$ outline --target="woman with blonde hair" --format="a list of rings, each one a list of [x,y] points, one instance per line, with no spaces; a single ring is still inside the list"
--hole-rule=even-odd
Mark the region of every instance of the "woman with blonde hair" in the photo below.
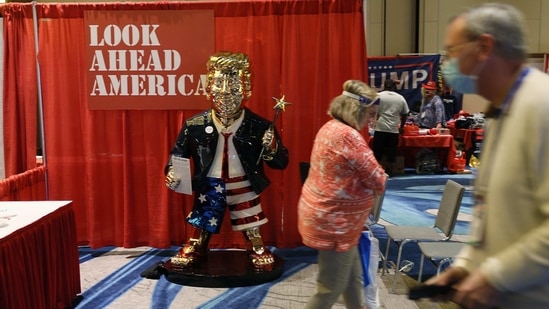
[[[347,308],[360,309],[366,308],[363,287],[363,271],[357,246],[365,223],[373,206],[374,196],[383,192],[387,175],[377,161],[363,136],[359,133],[369,121],[375,119],[378,102],[377,92],[360,80],[347,80],[343,85],[343,93],[332,100],[328,112],[332,119],[324,124],[316,135],[311,155],[309,172],[302,189],[298,207],[298,228],[305,245],[318,250],[318,262],[319,272],[317,280],[317,291],[311,298],[305,308],[312,309],[331,308],[341,294]]]

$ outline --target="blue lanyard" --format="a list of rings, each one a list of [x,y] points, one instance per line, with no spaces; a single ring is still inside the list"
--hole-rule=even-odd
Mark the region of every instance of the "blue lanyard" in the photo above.
[[[498,118],[505,114],[509,108],[511,104],[512,100],[516,93],[519,87],[522,83],[526,75],[529,73],[530,69],[529,67],[524,67],[526,68],[523,68],[520,74],[517,78],[513,84],[506,97],[501,105],[500,110],[498,114]]]
[[[475,181],[475,193],[482,196],[486,192],[483,190],[487,190],[488,182],[487,176],[491,174],[493,167],[494,156],[496,152],[495,148],[499,139],[504,120],[501,116],[505,115],[510,107],[514,97],[518,89],[526,76],[530,72],[530,68],[524,67],[512,86],[501,105],[498,115],[494,120],[498,122],[492,125],[498,127],[490,128],[491,132],[494,128],[493,136],[490,137],[490,142],[493,146],[490,150],[491,158],[483,157],[480,170]],[[484,191],[479,193],[477,189]],[[486,133],[488,130],[484,129]]]

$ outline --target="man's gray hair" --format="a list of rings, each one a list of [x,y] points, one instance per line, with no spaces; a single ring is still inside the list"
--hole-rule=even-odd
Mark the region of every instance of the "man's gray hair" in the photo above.
[[[486,3],[472,9],[465,14],[466,28],[468,38],[472,40],[476,39],[483,34],[489,34],[495,39],[495,53],[506,59],[525,59],[527,56],[527,38],[523,15],[517,9],[510,5],[498,3]]]

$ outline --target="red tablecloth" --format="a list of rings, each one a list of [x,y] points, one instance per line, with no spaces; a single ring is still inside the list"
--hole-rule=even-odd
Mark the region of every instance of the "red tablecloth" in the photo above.
[[[451,135],[429,135],[407,136],[400,136],[399,149],[399,153],[404,156],[404,164],[406,168],[415,168],[415,157],[418,151],[419,151],[423,148],[427,148],[436,151],[440,160],[442,167],[447,167],[449,160],[455,156],[455,150],[454,137]]]
[[[447,148],[454,147],[454,140],[453,136],[449,135],[419,135],[417,136],[401,136],[400,141],[399,147],[409,147],[432,148]]]
[[[29,308],[36,309],[71,308],[74,300],[81,291],[78,252],[74,214],[71,201],[46,201],[42,202],[0,202],[0,217],[10,217],[7,226],[0,227],[0,309],[12,309]]]
[[[477,136],[478,135],[483,135],[483,133],[484,129],[480,128],[476,129],[458,129],[452,128],[450,131],[451,133],[454,137],[454,139],[462,141],[464,144],[464,150],[467,151],[473,147],[474,145],[473,137]]]

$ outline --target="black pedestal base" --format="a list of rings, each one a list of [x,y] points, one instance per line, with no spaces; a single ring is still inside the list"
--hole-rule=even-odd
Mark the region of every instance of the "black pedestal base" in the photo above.
[[[150,274],[164,274],[167,280],[173,283],[184,285],[202,287],[238,287],[256,285],[272,281],[280,277],[283,271],[283,260],[274,253],[275,262],[271,271],[256,271],[249,262],[248,253],[244,250],[213,250],[208,252],[208,259],[190,267],[182,268],[177,267],[171,264],[170,260],[156,265],[153,269],[146,270],[149,275],[142,274],[143,277],[154,279],[160,278]]]

